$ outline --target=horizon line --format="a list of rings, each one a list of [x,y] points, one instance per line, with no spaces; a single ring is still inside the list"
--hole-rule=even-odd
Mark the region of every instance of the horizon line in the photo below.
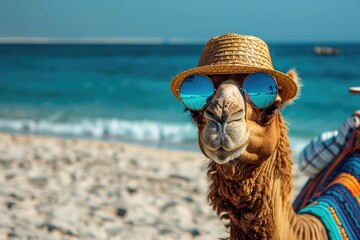
[[[204,44],[207,40],[190,39],[172,38],[167,39],[163,38],[141,38],[123,37],[105,38],[99,37],[69,38],[58,38],[36,37],[0,37],[0,44],[14,44],[18,43],[20,44],[24,43],[33,44]]]
[[[71,38],[30,37],[0,37],[0,44],[152,44],[156,45],[167,44],[173,45],[188,44],[204,44],[208,41],[204,39],[195,39],[173,38],[147,38],[125,37],[93,37]],[[360,41],[333,41],[307,40],[301,41],[281,40],[276,41],[266,41],[270,44],[360,44]]]

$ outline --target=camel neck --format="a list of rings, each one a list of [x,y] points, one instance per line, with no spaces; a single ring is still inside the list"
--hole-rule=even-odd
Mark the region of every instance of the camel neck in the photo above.
[[[273,187],[275,166],[273,157],[256,166],[250,166],[243,163],[237,166],[243,166],[236,172],[232,171],[233,167],[214,165],[210,163],[209,175],[211,184],[208,198],[219,215],[226,211],[226,214],[221,217],[230,219],[230,239],[273,239],[275,226],[273,203],[272,195]],[[242,169],[246,169],[246,172],[241,172]]]
[[[301,215],[296,214],[290,202],[291,201],[283,202],[281,190],[281,181],[279,177],[274,179],[273,186],[271,201],[272,205],[271,204],[272,211],[274,215],[274,223],[275,227],[274,232],[273,239],[295,239],[307,240],[316,239],[323,240],[328,239],[326,231],[323,225],[320,220],[313,216],[305,214]]]
[[[223,173],[215,172],[211,175],[212,181],[211,187],[209,193],[209,199],[217,213],[222,216],[222,218],[230,220],[230,240],[251,239],[279,239],[283,240],[294,239],[310,240],[311,239],[327,239],[327,235],[325,229],[321,223],[316,217],[309,215],[298,215],[295,213],[288,197],[289,193],[283,193],[286,188],[282,182],[282,176],[270,161],[263,162],[265,163],[257,169],[253,169],[257,173],[251,173],[256,177],[245,179],[239,179],[233,180],[224,178]],[[253,187],[252,191],[248,191],[249,187]],[[216,191],[218,195],[211,195]],[[220,183],[220,186],[213,183]],[[255,183],[247,186],[251,182]]]

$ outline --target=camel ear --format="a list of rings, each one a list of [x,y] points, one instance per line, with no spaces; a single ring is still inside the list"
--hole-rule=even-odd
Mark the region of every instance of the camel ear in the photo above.
[[[301,79],[300,79],[298,74],[294,68],[293,68],[289,70],[286,74],[290,76],[296,83],[298,87],[298,92],[296,96],[292,99],[282,102],[282,105],[283,107],[288,104],[292,104],[296,98],[297,99],[300,95],[300,91],[302,86],[301,81]]]

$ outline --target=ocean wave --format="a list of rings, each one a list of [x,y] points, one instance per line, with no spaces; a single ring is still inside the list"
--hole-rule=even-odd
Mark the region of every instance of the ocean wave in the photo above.
[[[133,121],[117,119],[86,119],[75,122],[56,122],[45,120],[38,120],[0,119],[0,131],[5,131],[9,132],[52,135],[63,136],[83,137],[88,138],[117,139],[127,141],[134,141],[151,142],[192,145],[197,146],[197,130],[195,126],[190,123],[168,123],[153,121]],[[298,157],[303,148],[309,143],[311,139],[298,136],[290,135],[290,144],[294,160]]]
[[[47,134],[63,136],[85,137],[102,138],[111,138],[135,141],[150,141],[176,143],[195,142],[197,137],[195,127],[190,124],[174,123],[166,123],[151,121],[132,121],[116,119],[105,119],[83,120],[76,122],[54,122],[43,120],[36,121],[34,120],[0,119],[0,130],[5,131],[21,133]]]

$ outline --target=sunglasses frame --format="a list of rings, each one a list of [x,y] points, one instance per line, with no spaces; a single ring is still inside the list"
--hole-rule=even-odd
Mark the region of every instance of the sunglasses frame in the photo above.
[[[250,76],[254,74],[261,73],[269,75],[274,81],[276,85],[277,92],[275,93],[278,95],[280,89],[276,80],[271,74],[264,72],[256,72],[252,73],[247,76],[246,77],[242,83],[240,88],[238,88],[243,97],[244,97],[245,101],[255,108],[258,109],[264,109],[270,106],[275,102],[276,98],[276,96],[274,99],[270,104],[265,107],[261,108],[258,107],[253,104],[254,103],[249,102],[245,96],[243,88],[243,86],[246,81]],[[180,87],[180,93],[181,91],[182,84],[186,81],[185,80],[192,76],[197,76],[195,75],[201,76],[206,78],[211,82],[213,89],[213,93],[211,96],[211,100],[215,94],[217,90],[217,88],[215,88],[214,84],[210,77],[207,76],[202,74],[191,74],[182,81]],[[188,109],[192,111],[200,111],[206,108],[211,102],[212,101],[210,101],[200,109],[193,109],[187,106],[183,101],[181,97],[181,92],[180,95],[180,102]]]

